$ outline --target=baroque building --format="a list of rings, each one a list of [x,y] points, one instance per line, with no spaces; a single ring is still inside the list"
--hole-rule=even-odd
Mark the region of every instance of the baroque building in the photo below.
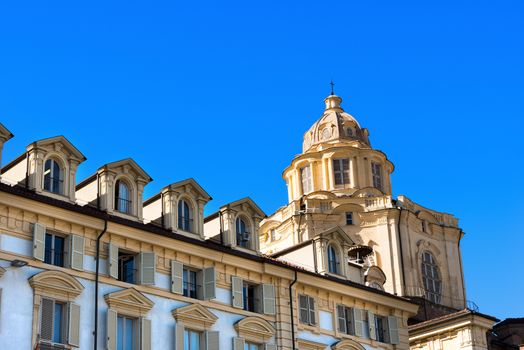
[[[87,158],[62,135],[32,142],[19,156],[1,168],[0,181],[0,342],[2,348],[51,350],[70,349],[149,350],[227,350],[329,350],[487,349],[486,333],[496,320],[467,305],[460,251],[462,232],[454,216],[423,207],[404,196],[393,197],[390,176],[395,167],[384,153],[371,147],[369,132],[341,108],[341,98],[333,94],[325,98],[326,108],[320,119],[304,135],[303,150],[282,173],[288,189],[288,204],[269,216],[249,197],[223,204],[215,213],[204,216],[206,204],[213,199],[193,178],[172,182],[144,201],[144,188],[153,178],[131,158],[105,164],[87,178],[77,182],[76,171]],[[14,135],[0,123],[0,163],[3,146]]]

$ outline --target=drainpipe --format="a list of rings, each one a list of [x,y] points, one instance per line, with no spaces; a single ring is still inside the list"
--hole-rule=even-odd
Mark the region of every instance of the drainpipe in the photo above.
[[[402,295],[403,297],[406,293],[405,268],[403,254],[403,249],[401,235],[401,225],[402,207],[398,207],[399,212],[399,216],[397,224],[398,237],[400,254],[401,268],[402,276],[401,280],[402,284]]]
[[[223,230],[223,225],[222,212],[219,208],[219,226],[220,244],[223,245],[224,245]]]
[[[25,184],[25,189],[27,190],[29,187],[29,152],[26,151],[26,167]]]
[[[290,307],[291,327],[292,347],[293,350],[297,349],[296,348],[295,343],[294,317],[293,294],[292,289],[292,288],[297,281],[298,275],[296,268],[294,271],[294,279],[290,285],[289,286],[289,293]]]
[[[100,243],[102,236],[106,233],[108,221],[105,218],[104,223],[104,228],[101,233],[97,236],[96,247],[96,258],[95,256],[96,261],[95,284],[95,292],[94,315],[94,329],[93,333],[94,339],[94,345],[93,350],[97,350],[98,330],[98,305],[99,273],[99,263],[100,247]]]

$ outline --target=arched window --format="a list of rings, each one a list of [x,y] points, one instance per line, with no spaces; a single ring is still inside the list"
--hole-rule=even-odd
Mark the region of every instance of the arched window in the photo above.
[[[237,246],[243,247],[246,248],[250,248],[250,233],[248,230],[248,225],[247,225],[245,220],[240,217],[236,219],[236,230]]]
[[[329,245],[327,250],[328,260],[328,271],[331,273],[340,274],[340,262],[338,254],[336,249],[333,245]]]
[[[131,195],[128,185],[124,182],[120,180],[117,180],[115,186],[115,209],[121,213],[130,214],[132,206]]]
[[[442,294],[442,283],[440,274],[438,266],[435,258],[429,251],[425,251],[422,255],[422,260],[421,267],[422,271],[423,283],[425,291],[425,295],[428,300],[435,303],[440,303]]]
[[[58,194],[62,194],[63,182],[63,173],[61,167],[57,161],[52,159],[48,159],[45,163],[44,168],[44,190],[54,193]]]
[[[186,200],[180,200],[178,203],[178,228],[185,231],[192,232],[193,230],[193,217],[192,208]]]

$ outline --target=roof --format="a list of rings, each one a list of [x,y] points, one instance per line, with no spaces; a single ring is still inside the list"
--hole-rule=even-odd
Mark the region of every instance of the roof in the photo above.
[[[354,282],[327,275],[323,275],[309,271],[284,261],[278,260],[265,256],[254,255],[250,253],[234,249],[209,240],[204,241],[178,234],[151,223],[146,224],[111,214],[88,205],[83,206],[65,201],[42,195],[18,185],[12,186],[0,182],[0,191],[63,209],[115,223],[142,230],[180,241],[189,243],[236,256],[289,269],[326,280],[328,280],[372,293],[381,295],[413,305],[417,305],[408,299],[379,290]]]
[[[409,326],[408,325],[409,332],[421,329],[431,325],[437,325],[445,322],[463,317],[468,315],[475,316],[479,316],[495,322],[499,321],[498,319],[492,316],[480,313],[466,308],[462,310],[442,316],[425,321]]]
[[[164,187],[161,191],[147,199],[143,202],[144,207],[145,206],[153,202],[161,197],[161,193],[165,190],[171,189],[173,188],[182,187],[188,184],[192,185],[202,197],[206,198],[209,202],[212,198],[193,178],[190,178],[176,182]]]
[[[87,158],[68,140],[65,136],[60,135],[51,137],[32,142],[27,147],[28,152],[32,147],[38,147],[50,144],[58,143],[62,143],[71,153],[81,161],[85,161]]]
[[[222,205],[218,211],[212,213],[204,218],[204,222],[208,222],[218,216],[221,209],[227,208],[227,207],[240,205],[243,203],[248,203],[260,216],[264,218],[267,217],[267,216],[263,210],[249,197],[245,197],[243,198],[235,201]]]

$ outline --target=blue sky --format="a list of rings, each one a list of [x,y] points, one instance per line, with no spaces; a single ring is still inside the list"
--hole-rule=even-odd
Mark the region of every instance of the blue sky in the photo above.
[[[524,316],[522,267],[524,192],[524,140],[524,2],[520,1],[267,1],[230,2],[113,1],[65,2],[15,1],[0,3],[0,121],[16,135],[4,148],[4,161],[10,161],[35,139],[64,134],[89,158],[80,168],[78,181],[86,177],[102,164],[132,156],[155,180],[146,189],[146,198],[167,184],[192,176],[215,198],[207,207],[208,214],[221,204],[249,195],[269,214],[287,202],[287,195],[281,172],[301,149],[302,135],[321,114],[331,78],[336,82],[335,92],[344,98],[343,107],[370,130],[373,147],[383,150],[397,167],[392,178],[394,195],[403,194],[428,207],[457,215],[466,234],[462,244],[468,299],[475,301],[483,312],[502,318]]]

